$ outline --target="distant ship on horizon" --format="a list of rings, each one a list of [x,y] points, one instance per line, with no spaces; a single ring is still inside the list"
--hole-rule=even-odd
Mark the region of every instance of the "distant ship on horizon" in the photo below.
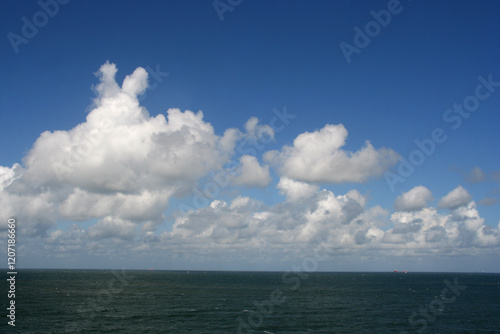
[[[398,271],[396,268],[394,271],[396,273],[405,273],[406,275],[407,271],[407,270],[402,271]]]

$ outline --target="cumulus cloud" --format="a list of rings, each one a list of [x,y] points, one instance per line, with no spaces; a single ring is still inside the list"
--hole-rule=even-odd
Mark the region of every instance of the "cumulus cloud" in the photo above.
[[[47,131],[41,134],[23,160],[23,165],[15,164],[11,167],[0,166],[0,191],[1,221],[14,215],[20,223],[17,232],[32,244],[31,254],[65,256],[69,254],[102,255],[119,258],[160,256],[164,259],[183,261],[183,256],[191,256],[202,260],[209,256],[222,261],[246,261],[303,258],[320,240],[340,253],[361,256],[432,254],[465,254],[485,248],[496,250],[500,247],[500,228],[487,225],[476,209],[476,204],[465,189],[458,187],[442,198],[436,208],[428,206],[433,196],[425,186],[416,187],[398,197],[394,205],[397,211],[392,213],[379,206],[368,206],[367,196],[354,189],[340,195],[319,187],[313,183],[363,182],[382,173],[397,161],[397,155],[390,149],[376,149],[369,143],[355,153],[343,150],[348,131],[341,125],[327,125],[321,130],[303,133],[295,138],[293,146],[266,153],[264,159],[278,168],[280,179],[276,187],[286,197],[285,201],[269,205],[247,196],[239,196],[232,199],[210,198],[206,204],[163,217],[173,198],[190,195],[199,181],[210,176],[225,184],[264,187],[271,183],[270,166],[258,163],[257,152],[264,144],[274,139],[273,128],[260,124],[257,118],[248,119],[243,130],[227,129],[222,136],[215,134],[213,127],[204,120],[203,113],[170,109],[164,114],[153,116],[138,103],[138,96],[147,88],[147,72],[139,68],[125,78],[121,86],[115,81],[116,65],[105,63],[100,70],[94,105],[84,122],[67,131]],[[222,179],[218,173],[232,158],[238,172]],[[66,229],[56,223],[62,221],[78,222]],[[439,213],[437,208],[449,208],[448,214]]]
[[[458,186],[458,187],[451,191],[446,195],[439,200],[438,205],[440,208],[444,208],[453,209],[463,206],[470,202],[472,198],[470,194],[462,186]]]
[[[326,182],[331,183],[354,182],[364,182],[372,177],[379,176],[398,161],[398,156],[392,149],[382,148],[377,150],[367,141],[364,147],[355,152],[343,151],[348,132],[342,124],[336,125],[328,125],[317,131],[303,133],[296,137],[292,147],[286,146],[280,151],[274,151],[266,152],[265,159],[276,165],[282,175],[299,181],[310,182]]]
[[[304,182],[296,181],[286,177],[281,177],[277,187],[282,195],[285,195],[288,200],[292,201],[296,201],[300,199],[309,197],[315,193],[319,188],[318,186],[309,184]]]
[[[293,247],[298,243],[308,243],[327,236],[346,247],[362,243],[367,243],[378,235],[379,222],[374,218],[387,212],[379,210],[364,210],[365,199],[359,192],[353,191],[343,195],[335,196],[331,191],[323,190],[315,193],[299,202],[286,202],[270,207],[248,197],[238,197],[230,203],[215,200],[211,205],[201,209],[191,211],[177,218],[171,232],[164,233],[162,237],[174,242],[180,242],[184,240],[190,244],[205,247],[212,243],[218,243],[238,245],[243,248],[257,248],[263,246],[273,248],[277,246],[286,248]],[[360,237],[356,238],[356,233],[364,235],[366,239]]]
[[[465,204],[457,207],[451,210],[450,214],[446,215],[439,214],[436,208],[425,208],[419,211],[403,212],[395,212],[391,217],[394,227],[390,229],[386,232],[384,237],[386,241],[395,240],[403,244],[409,249],[417,249],[421,250],[427,247],[434,249],[451,250],[456,253],[462,253],[467,249],[473,249],[476,247],[498,247],[500,243],[499,229],[484,224],[484,218],[480,217],[475,204],[472,200]]]
[[[18,164],[16,163],[11,168],[0,166],[0,190],[4,188],[9,186],[15,179],[17,174],[18,175],[19,175],[19,171],[22,167]]]
[[[394,205],[397,210],[402,211],[413,211],[420,210],[427,207],[428,203],[433,200],[431,191],[423,186],[416,186],[409,191],[404,193],[396,199]]]
[[[343,195],[337,195],[327,190],[308,190],[308,195],[294,201],[289,200],[269,207],[249,197],[238,197],[231,202],[215,201],[208,207],[191,211],[177,218],[171,232],[163,232],[161,237],[165,244],[188,244],[192,247],[199,248],[198,252],[214,252],[223,245],[231,245],[231,249],[239,249],[245,252],[253,252],[257,249],[265,249],[271,254],[299,254],[312,245],[321,240],[341,251],[352,252],[389,252],[393,254],[405,255],[426,254],[441,252],[446,253],[464,254],[477,247],[500,247],[500,236],[498,228],[488,226],[479,214],[473,201],[450,210],[450,214],[441,214],[435,207],[424,207],[417,210],[400,210],[391,214],[380,206],[367,207],[367,198],[354,189]],[[281,182],[283,188],[289,187],[302,186],[284,178]],[[422,197],[428,198],[425,190]]]
[[[138,228],[137,224],[129,220],[107,216],[86,231],[76,227],[67,231],[57,230],[44,237],[46,250],[62,249],[66,250],[108,254],[112,256],[159,258],[160,263],[182,260],[182,264],[191,261],[216,261],[220,263],[272,263],[285,260],[302,259],[321,243],[335,250],[334,257],[342,256],[357,262],[360,257],[378,259],[407,256],[404,260],[411,263],[413,256],[421,256],[426,259],[431,255],[455,255],[488,254],[498,252],[500,245],[500,228],[487,225],[477,210],[474,200],[450,210],[447,214],[440,213],[436,207],[425,207],[418,210],[400,210],[392,213],[379,206],[367,206],[367,198],[355,189],[339,196],[328,190],[307,189],[308,195],[270,205],[246,196],[238,196],[231,200],[215,199],[206,207],[189,210],[183,214],[174,214],[172,229],[154,232]],[[284,189],[302,185],[289,180],[281,182]],[[71,238],[78,238],[72,245]]]
[[[90,227],[88,231],[88,237],[91,239],[97,239],[97,240],[109,238],[118,238],[126,240],[130,240],[134,238],[135,234],[134,232],[137,225],[131,222],[120,219],[108,216],[103,219],[98,221],[98,223]]]
[[[121,86],[115,80],[117,69],[114,64],[107,63],[102,65],[97,75],[100,81],[95,88],[97,95],[92,109],[84,122],[67,131],[47,131],[41,134],[23,160],[24,164],[0,168],[0,203],[3,207],[2,216],[17,216],[25,221],[25,232],[42,233],[59,220],[83,221],[92,218],[112,217],[114,221],[118,219],[140,222],[161,220],[165,209],[173,196],[181,196],[189,192],[197,180],[205,176],[209,171],[219,169],[228,161],[239,138],[237,130],[229,129],[221,136],[216,135],[212,126],[203,120],[203,113],[170,109],[164,114],[153,116],[139,104],[138,97],[147,87],[147,72],[140,67],[125,78]],[[248,127],[256,135],[271,132],[252,122]]]
[[[271,178],[269,170],[269,166],[261,166],[256,158],[252,156],[247,155],[243,155],[240,159],[240,173],[232,178],[231,181],[233,185],[240,185],[252,187],[260,187],[262,188],[268,186],[271,181]]]
[[[251,138],[256,139],[268,138],[266,139],[268,140],[274,140],[274,131],[271,126],[267,125],[260,125],[257,117],[251,117],[245,124],[246,135]]]

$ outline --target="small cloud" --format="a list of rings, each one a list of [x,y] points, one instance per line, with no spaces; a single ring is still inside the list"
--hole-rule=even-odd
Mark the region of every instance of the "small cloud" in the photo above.
[[[475,166],[465,177],[466,181],[473,184],[485,181],[486,177],[487,177],[485,173],[480,169],[482,168]]]
[[[459,170],[464,176],[464,178],[466,182],[474,184],[482,182],[495,182],[500,183],[500,172],[499,170],[495,170],[490,172],[484,172],[480,167],[476,166],[468,173]]]
[[[268,125],[258,125],[259,121],[257,117],[251,117],[245,124],[245,128],[247,136],[254,139],[259,139],[267,137],[271,139],[272,140],[274,140],[274,130]]]
[[[404,211],[415,211],[420,210],[428,206],[428,202],[433,200],[431,191],[423,186],[417,186],[405,193],[404,193],[396,199],[394,205],[397,210]]]
[[[459,207],[463,206],[467,204],[471,201],[472,197],[462,186],[459,186],[453,190],[439,200],[438,206],[441,208],[455,209]]]
[[[477,202],[478,205],[488,206],[492,206],[496,204],[500,203],[500,199],[491,197],[487,197],[482,199]]]
[[[286,196],[287,200],[294,201],[302,198],[311,196],[318,191],[319,187],[315,185],[311,185],[307,183],[302,182],[293,180],[286,177],[281,177],[277,187],[280,191],[280,193]]]
[[[271,178],[269,170],[269,166],[262,166],[261,167],[256,157],[245,155],[240,158],[241,169],[241,173],[232,179],[232,185],[241,185],[249,187],[260,187],[262,188],[268,186],[271,181]]]

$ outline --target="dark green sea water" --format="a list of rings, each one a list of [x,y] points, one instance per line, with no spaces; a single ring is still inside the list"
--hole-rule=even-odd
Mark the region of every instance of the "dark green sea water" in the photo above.
[[[2,281],[4,315],[0,331],[7,333],[401,333],[500,333],[500,274],[412,273],[308,273],[219,272],[134,271],[83,270],[19,270],[16,279],[16,327],[7,326],[7,283]]]

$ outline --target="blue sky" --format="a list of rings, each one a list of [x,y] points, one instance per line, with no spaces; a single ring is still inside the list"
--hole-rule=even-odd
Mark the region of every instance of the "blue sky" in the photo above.
[[[500,161],[497,151],[500,98],[499,45],[499,4],[493,1],[461,1],[454,4],[407,1],[334,2],[328,1],[136,1],[2,2],[1,49],[0,149],[2,221],[14,216],[18,221],[20,267],[206,269],[287,270],[314,250],[320,239],[338,250],[338,256],[321,262],[318,270],[387,270],[402,266],[409,270],[468,271],[499,271]],[[221,186],[205,207],[193,207],[193,197],[213,180],[210,173],[225,172],[230,161],[236,166],[228,185]],[[400,176],[401,159],[409,161],[424,157],[409,175]],[[432,154],[422,154],[415,141],[433,142]],[[291,115],[286,124],[270,122],[285,110]],[[340,43],[346,43],[359,50],[346,57]],[[453,112],[453,105],[466,103],[472,111]],[[358,28],[365,33],[365,45],[356,45]],[[84,155],[78,153],[92,134],[94,139]],[[54,166],[65,166],[64,175],[54,175]],[[375,22],[374,14],[386,19],[385,27]],[[253,144],[260,148],[251,152],[238,149]],[[442,142],[434,142],[432,132],[438,130]],[[79,157],[67,168],[71,151]],[[182,204],[191,206],[192,211],[179,212]],[[122,85],[128,75],[128,88]]]

